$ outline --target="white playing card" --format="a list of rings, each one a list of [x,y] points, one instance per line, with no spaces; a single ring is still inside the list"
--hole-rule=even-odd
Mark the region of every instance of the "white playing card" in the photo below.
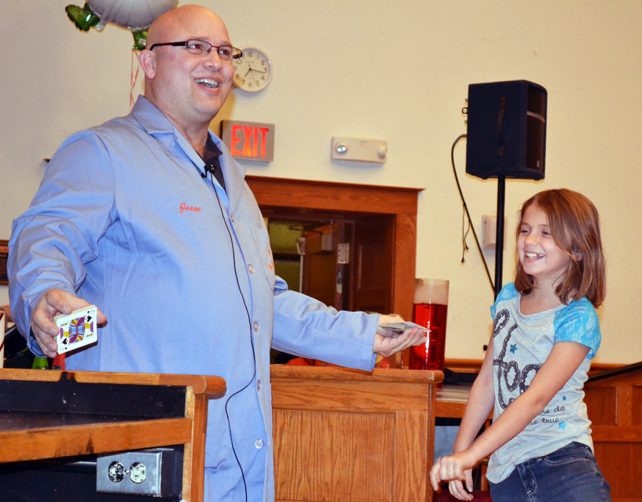
[[[60,315],[54,317],[54,321],[59,328],[59,332],[57,338],[58,348],[57,352],[60,354],[74,350],[96,342],[97,340],[97,324],[96,322],[97,310],[96,306],[93,305],[77,310],[68,315]]]

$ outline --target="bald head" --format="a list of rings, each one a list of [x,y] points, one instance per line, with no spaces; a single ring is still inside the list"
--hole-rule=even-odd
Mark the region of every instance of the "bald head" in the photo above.
[[[199,38],[195,32],[187,34],[190,29],[195,29],[199,22],[208,21],[219,26],[224,30],[226,37],[229,37],[223,21],[211,10],[198,5],[184,5],[171,10],[156,18],[148,30],[147,41],[146,47],[151,47],[155,44],[170,41],[186,39],[180,37],[183,35],[187,38]]]
[[[148,29],[147,49],[141,52],[139,60],[145,75],[145,96],[162,111],[191,143],[193,135],[205,139],[210,121],[214,118],[224,103],[230,91],[234,71],[232,63],[228,58],[220,58],[218,49],[197,53],[188,50],[184,44],[189,40],[198,40],[206,42],[214,47],[231,45],[228,33],[224,23],[215,13],[204,7],[196,5],[185,5],[169,11],[156,19]],[[196,140],[200,145],[200,138]]]

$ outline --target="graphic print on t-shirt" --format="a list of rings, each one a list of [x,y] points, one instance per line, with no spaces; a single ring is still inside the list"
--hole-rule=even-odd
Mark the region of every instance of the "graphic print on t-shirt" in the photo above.
[[[516,398],[509,395],[519,386],[519,396],[527,390],[532,380],[541,367],[541,364],[525,364],[521,370],[518,362],[519,358],[519,343],[511,343],[513,332],[519,327],[514,321],[503,340],[501,351],[497,358],[493,360],[493,364],[498,367],[496,372],[497,384],[497,400],[502,409],[506,409]],[[541,422],[550,424],[559,423],[559,429],[564,429],[566,424],[558,418],[547,418],[553,413],[565,412],[566,407],[559,403],[554,409],[544,408],[536,418],[531,421],[530,426]],[[503,309],[495,316],[494,340],[511,321],[511,312],[507,309]],[[505,361],[508,350],[516,359]],[[566,396],[561,398],[566,401]]]
[[[518,386],[520,395],[528,389],[529,385],[526,382],[532,380],[541,366],[537,364],[528,364],[521,370],[518,363],[515,359],[507,362],[505,359],[512,335],[513,331],[518,328],[517,323],[513,323],[503,341],[502,348],[497,358],[493,360],[493,365],[499,367],[495,373],[497,380],[497,399],[500,406],[505,409],[514,401],[514,397],[508,397],[508,401],[505,400],[504,389],[512,393]],[[509,323],[511,319],[510,310],[504,309],[496,314],[494,325],[495,325],[493,334],[494,340]],[[517,344],[510,344],[510,352],[515,355],[519,349]],[[546,413],[547,409],[541,412]],[[530,423],[538,423],[534,421]]]

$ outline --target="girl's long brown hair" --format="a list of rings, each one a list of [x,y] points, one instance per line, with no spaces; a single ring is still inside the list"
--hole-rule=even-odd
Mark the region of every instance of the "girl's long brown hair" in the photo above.
[[[567,304],[572,300],[585,297],[597,308],[603,303],[606,293],[606,262],[602,247],[598,212],[592,202],[582,194],[566,189],[555,189],[540,192],[526,201],[521,208],[517,234],[519,235],[525,211],[530,205],[535,205],[546,214],[552,238],[556,245],[571,257],[571,261],[566,272],[555,290],[562,303]],[[515,282],[516,289],[523,294],[529,294],[535,286],[534,277],[526,274],[518,258]]]

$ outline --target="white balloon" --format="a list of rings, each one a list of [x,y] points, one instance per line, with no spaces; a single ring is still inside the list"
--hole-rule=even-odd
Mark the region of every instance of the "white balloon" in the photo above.
[[[104,27],[106,23],[111,23],[131,30],[136,31],[149,27],[154,20],[161,15],[177,7],[179,0],[87,0],[87,3],[94,14],[100,18],[100,22],[96,25],[96,29],[100,30]]]

